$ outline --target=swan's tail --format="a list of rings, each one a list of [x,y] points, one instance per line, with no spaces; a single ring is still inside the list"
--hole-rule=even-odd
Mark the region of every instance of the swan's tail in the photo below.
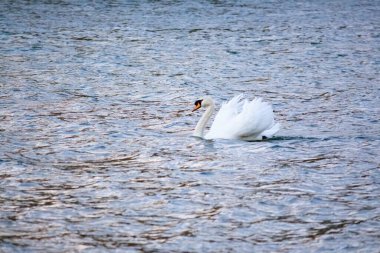
[[[263,139],[265,135],[266,138],[270,138],[280,130],[281,125],[278,123],[275,124],[269,129],[263,132],[262,133]]]

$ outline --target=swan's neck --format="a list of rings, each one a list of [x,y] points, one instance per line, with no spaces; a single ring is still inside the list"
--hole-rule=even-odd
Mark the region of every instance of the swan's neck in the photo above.
[[[204,134],[204,130],[206,126],[206,125],[214,111],[214,105],[210,105],[206,110],[204,114],[203,114],[201,118],[198,122],[195,128],[193,135],[194,136],[203,138]]]

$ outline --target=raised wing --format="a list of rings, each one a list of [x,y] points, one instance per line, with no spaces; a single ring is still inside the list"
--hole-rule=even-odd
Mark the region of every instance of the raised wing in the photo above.
[[[243,139],[250,140],[261,139],[265,132],[272,135],[279,130],[279,125],[275,124],[272,106],[265,102],[262,102],[262,98],[257,98],[251,101],[244,99],[242,95],[236,96],[227,103],[223,105],[217,114],[208,134],[206,136],[207,139],[223,138],[228,139]]]
[[[224,103],[216,115],[214,120],[209,131],[206,135],[206,139],[223,138],[233,138],[232,133],[232,126],[231,121],[236,118],[239,113],[240,113],[244,103],[242,102],[243,95],[238,95],[231,99],[228,103]]]

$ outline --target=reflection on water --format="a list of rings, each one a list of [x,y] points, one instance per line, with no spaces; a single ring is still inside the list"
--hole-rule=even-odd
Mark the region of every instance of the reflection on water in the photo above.
[[[380,6],[377,1],[283,2],[247,1],[155,2],[105,2],[23,1],[0,2],[0,89],[0,251],[97,251],[225,252],[304,252],[305,246],[312,251],[355,251],[376,252],[380,246],[379,157],[379,21]],[[212,96],[220,103],[241,92],[249,97],[260,96],[273,103],[276,115],[283,128],[275,139],[259,142],[221,140],[207,141],[190,136],[200,115],[190,113],[194,100],[206,94]]]

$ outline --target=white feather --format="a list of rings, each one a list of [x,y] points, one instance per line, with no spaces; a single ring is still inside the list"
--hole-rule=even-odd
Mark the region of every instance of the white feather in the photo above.
[[[265,102],[262,102],[262,98],[256,98],[251,101],[244,99],[243,95],[238,95],[233,98],[227,103],[223,104],[215,117],[214,121],[211,126],[210,131],[205,136],[206,139],[231,139],[254,140],[262,140],[264,136],[267,138],[271,138],[274,134],[278,132],[281,124],[275,123],[272,106]],[[211,105],[207,109],[207,117],[202,119],[204,120],[199,123],[199,127],[203,130],[207,121],[211,116],[214,104],[211,98],[206,98],[206,106]]]

